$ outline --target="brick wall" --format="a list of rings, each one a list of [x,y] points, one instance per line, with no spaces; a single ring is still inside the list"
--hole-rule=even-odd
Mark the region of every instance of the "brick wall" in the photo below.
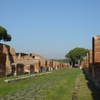
[[[24,65],[22,64],[17,64],[16,69],[17,67],[17,75],[21,75],[24,74]]]
[[[92,66],[93,68],[92,63],[92,50],[90,50],[88,54],[88,58],[89,66],[88,71],[89,77],[92,77],[92,72],[93,74],[92,70]]]
[[[92,47],[93,53],[92,51],[93,59],[93,63],[96,62],[100,62],[100,36],[95,36],[94,38],[93,36],[92,43]]]
[[[0,53],[0,77],[2,77],[6,76],[6,67],[5,63],[6,61],[6,54],[5,54],[1,52]]]

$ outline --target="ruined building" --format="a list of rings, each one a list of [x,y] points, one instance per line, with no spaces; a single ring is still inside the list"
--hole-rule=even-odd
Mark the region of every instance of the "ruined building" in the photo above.
[[[69,68],[70,66],[69,64],[57,62],[45,59],[39,55],[37,54],[32,53],[28,54],[24,53],[16,53],[14,49],[11,47],[7,45],[3,44],[0,43],[0,77],[3,77],[13,75],[19,75],[27,73],[33,73],[47,71],[55,70],[63,68]]]

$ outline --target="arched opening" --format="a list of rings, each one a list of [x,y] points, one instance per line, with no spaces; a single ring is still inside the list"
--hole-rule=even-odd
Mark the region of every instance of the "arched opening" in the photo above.
[[[34,65],[30,65],[30,73],[34,73],[35,71]]]
[[[21,75],[24,74],[24,65],[22,64],[17,64],[17,75]]]

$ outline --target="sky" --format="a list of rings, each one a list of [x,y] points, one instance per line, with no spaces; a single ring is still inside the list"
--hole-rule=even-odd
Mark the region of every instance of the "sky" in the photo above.
[[[65,56],[68,52],[76,47],[82,47],[87,49],[91,49],[92,47],[92,37],[93,37],[100,34],[100,0],[0,0],[0,25],[7,29],[8,35],[9,33],[12,37],[12,41],[8,42],[4,42],[2,41],[0,42],[9,45],[14,48],[15,52],[31,53],[35,53],[40,55],[45,58],[50,59],[65,59]]]

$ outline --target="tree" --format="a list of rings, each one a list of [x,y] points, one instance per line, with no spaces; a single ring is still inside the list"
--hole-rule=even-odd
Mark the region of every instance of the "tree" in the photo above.
[[[66,59],[50,59],[50,60],[59,62],[66,63]]]
[[[9,41],[11,41],[12,38],[11,35],[7,33],[7,31],[4,27],[0,26],[0,40]]]
[[[75,63],[78,63],[78,67],[79,67],[81,62],[86,55],[89,50],[84,48],[79,48],[77,47],[73,49],[69,51],[70,52],[65,55],[67,61],[68,59],[73,67]]]

